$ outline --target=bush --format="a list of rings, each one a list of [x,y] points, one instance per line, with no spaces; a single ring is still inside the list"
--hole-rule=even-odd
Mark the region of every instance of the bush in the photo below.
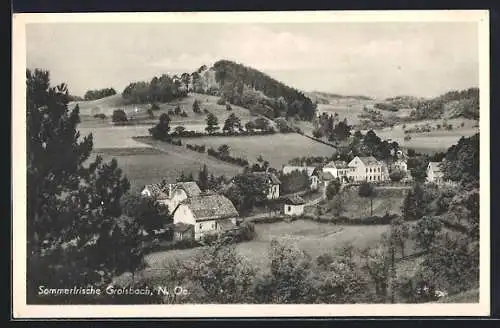
[[[187,144],[186,146],[187,148],[201,153],[205,153],[206,147],[205,145],[197,145]]]
[[[323,136],[323,134],[321,130],[319,129],[315,129],[312,133],[315,138],[322,138]]]
[[[394,170],[396,171],[391,172],[389,176],[392,182],[398,182],[402,180],[405,176],[406,175],[405,172],[398,170]]]
[[[222,97],[218,99],[216,103],[219,105],[226,105],[226,100]]]
[[[94,117],[95,118],[105,119],[106,117],[107,116],[103,113],[98,113],[100,114],[95,114]]]
[[[230,104],[228,102],[226,105],[226,110],[228,111],[232,111],[232,108]]]
[[[203,112],[206,114],[209,114],[211,112],[209,110],[205,108],[204,110],[203,108]]]
[[[127,122],[128,120],[127,116],[124,110],[118,109],[120,110],[114,110],[112,116],[112,122],[118,123],[123,122]]]
[[[224,161],[237,165],[244,167],[249,165],[249,163],[247,159],[237,157],[233,157],[229,155],[225,155],[220,153],[212,148],[209,148],[207,152],[209,156],[211,156],[221,160]]]
[[[154,103],[151,105],[151,110],[155,111],[160,110],[160,108],[158,104]]]
[[[168,114],[170,117],[175,115],[174,111],[172,110],[168,110]]]
[[[179,115],[182,117],[188,117],[188,115],[185,111],[181,111],[183,112]]]

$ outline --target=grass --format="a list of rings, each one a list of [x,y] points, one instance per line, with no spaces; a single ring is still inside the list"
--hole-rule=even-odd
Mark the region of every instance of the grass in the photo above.
[[[172,116],[171,126],[174,128],[180,124],[191,130],[203,130],[206,125],[204,109],[206,109],[217,116],[221,127],[228,116],[233,113],[241,119],[242,124],[257,118],[251,114],[249,110],[235,105],[231,105],[233,111],[227,111],[225,105],[216,104],[220,97],[194,93],[190,93],[187,97],[166,103],[159,103],[159,110],[153,111],[155,118],[150,118],[146,111],[152,106],[149,104],[129,104],[123,99],[121,95],[115,95],[100,99],[91,101],[82,101],[69,103],[69,107],[71,108],[78,104],[80,108],[80,115],[82,119],[82,124],[89,127],[98,127],[111,124],[111,116],[114,110],[119,109],[123,109],[127,114],[129,119],[133,119],[135,124],[145,124],[152,125],[157,123],[159,117],[162,113],[166,113],[170,110],[174,110],[177,105],[188,114],[188,117]],[[198,100],[200,104],[201,114],[195,114],[192,110],[192,106],[195,100]],[[94,118],[93,116],[101,112],[107,116],[105,119]]]
[[[144,148],[150,146],[138,142],[132,139],[132,137],[140,135],[149,135],[148,126],[109,126],[97,127],[80,126],[79,129],[81,137],[91,134],[93,135],[94,149],[107,148]]]
[[[387,212],[393,214],[401,214],[401,208],[405,195],[403,189],[390,189],[376,188],[376,195],[373,199],[373,215],[382,216],[386,214]],[[343,200],[345,210],[341,215],[351,218],[356,218],[365,217],[370,215],[370,199],[359,196],[357,189],[343,191],[340,196]]]
[[[93,154],[92,158],[99,154],[106,160],[116,158],[120,167],[131,183],[131,192],[139,191],[144,185],[158,182],[164,179],[168,181],[175,181],[180,175],[182,171],[186,174],[192,173],[196,179],[196,176],[205,163],[209,171],[217,176],[224,175],[228,177],[236,175],[241,171],[240,167],[209,157],[205,154],[200,154],[185,148],[165,143],[158,145],[155,141],[149,140],[154,147],[144,144],[146,148],[118,148],[96,149]],[[134,140],[132,141],[142,144]]]
[[[379,240],[383,232],[387,231],[388,226],[346,226],[334,225],[301,220],[288,223],[284,222],[280,222],[265,224],[257,224],[255,228],[257,236],[254,240],[247,242],[240,243],[235,246],[238,252],[254,266],[260,268],[267,268],[269,264],[268,261],[268,252],[271,240],[275,239],[290,244],[294,244],[311,255],[313,259],[322,254],[332,252],[350,242],[355,248],[360,249],[367,247],[371,245]],[[193,249],[165,251],[163,252],[152,253],[146,256],[146,261],[151,269],[163,268],[167,263],[175,259],[182,260],[188,258],[201,251],[202,247]]]
[[[272,167],[279,168],[283,165],[287,164],[289,160],[295,157],[306,156],[330,156],[335,152],[334,148],[314,141],[298,134],[291,133],[289,134],[277,134],[265,136],[237,137],[215,137],[193,138],[184,138],[183,143],[200,144],[205,144],[207,148],[212,147],[215,149],[224,144],[229,145],[231,156],[245,158],[251,163],[255,162],[258,156],[262,155],[264,159],[268,161]]]

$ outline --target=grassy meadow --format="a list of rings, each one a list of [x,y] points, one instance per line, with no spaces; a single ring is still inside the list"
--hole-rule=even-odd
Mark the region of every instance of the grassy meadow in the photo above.
[[[212,147],[215,149],[224,144],[229,144],[231,156],[246,158],[251,163],[256,161],[256,158],[260,155],[269,162],[272,167],[279,168],[283,165],[287,164],[289,160],[295,157],[306,156],[330,156],[336,152],[334,148],[314,141],[310,139],[295,133],[278,134],[262,136],[240,137],[215,137],[193,138],[183,138],[183,143],[197,144],[199,145],[204,144],[208,147]]]

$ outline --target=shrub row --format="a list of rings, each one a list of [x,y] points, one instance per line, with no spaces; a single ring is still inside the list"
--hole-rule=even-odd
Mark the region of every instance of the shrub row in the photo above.
[[[225,155],[221,154],[217,151],[212,148],[209,148],[207,152],[209,156],[211,156],[221,160],[227,162],[241,166],[248,166],[249,164],[248,160],[241,158],[237,157],[233,157],[229,155]]]
[[[267,135],[271,135],[277,132],[273,130],[259,131],[229,131],[215,132],[211,134],[196,131],[188,130],[176,134],[176,136],[188,138],[192,138],[212,136],[216,136],[220,137],[227,136],[250,136]]]
[[[205,153],[206,149],[206,146],[204,145],[199,145],[193,144],[195,145],[190,144],[186,144],[186,146],[187,148],[201,153]]]
[[[300,218],[302,218],[324,223],[330,223],[342,225],[386,225],[390,224],[392,220],[398,217],[396,214],[389,214],[391,215],[377,216],[371,216],[360,218],[351,218],[343,216],[341,217],[325,217],[311,216],[305,215]]]

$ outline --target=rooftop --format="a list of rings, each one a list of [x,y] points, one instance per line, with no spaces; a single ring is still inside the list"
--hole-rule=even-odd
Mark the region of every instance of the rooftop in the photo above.
[[[301,205],[305,204],[305,202],[300,196],[296,195],[288,197],[287,198],[285,202],[286,204],[297,205]]]
[[[183,203],[187,205],[192,212],[194,216],[196,221],[201,221],[208,220],[229,218],[238,217],[239,215],[236,209],[229,199],[228,199],[222,195],[216,194],[209,195],[202,195],[186,199]]]

